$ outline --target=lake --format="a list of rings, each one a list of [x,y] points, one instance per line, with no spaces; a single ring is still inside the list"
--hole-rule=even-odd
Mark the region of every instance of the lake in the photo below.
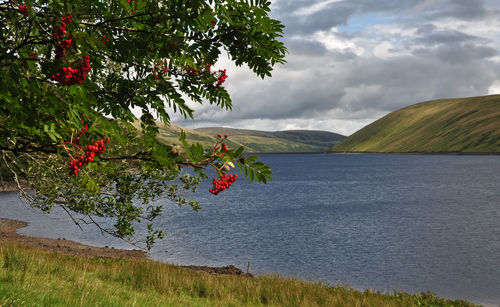
[[[442,297],[469,300],[487,305],[500,305],[500,156],[420,155],[386,155],[300,154],[272,155],[261,155],[261,160],[272,167],[274,181],[265,185],[252,184],[239,178],[230,189],[216,196],[209,194],[209,180],[203,183],[196,198],[202,202],[203,209],[197,213],[188,207],[180,208],[167,203],[164,215],[157,224],[167,230],[167,237],[158,243],[149,254],[151,258],[174,263],[216,266],[233,264],[245,270],[249,261],[251,273],[273,273],[332,284],[346,284],[359,289],[368,288],[385,291],[402,290],[412,292],[430,291]],[[129,247],[124,242],[111,238],[103,238],[96,229],[90,228],[82,232],[68,221],[60,211],[49,218],[44,217],[23,205],[16,193],[0,194],[0,216],[25,220],[33,224],[19,231],[23,234],[52,237],[61,237],[99,246]]]

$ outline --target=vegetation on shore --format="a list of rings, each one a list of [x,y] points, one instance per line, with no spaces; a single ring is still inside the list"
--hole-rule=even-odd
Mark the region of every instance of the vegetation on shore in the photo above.
[[[179,144],[178,133],[182,130],[186,133],[186,137],[189,143],[193,143],[197,142],[208,148],[215,142],[218,134],[228,134],[229,138],[227,141],[228,146],[233,147],[245,146],[245,153],[281,153],[304,152],[326,152],[334,145],[345,139],[345,136],[327,131],[301,130],[295,130],[277,131],[273,132],[267,131],[227,128],[219,127],[188,129],[171,124],[167,125],[157,122],[159,129],[158,139],[165,144],[171,145]]]
[[[500,153],[500,94],[487,96],[453,99],[443,99],[419,103],[393,112],[363,128],[332,148],[332,152],[346,152],[417,153]]]
[[[0,306],[66,306],[70,305],[105,306],[135,305],[140,306],[259,306],[263,305],[282,306],[444,306],[475,306],[465,301],[453,301],[442,299],[430,294],[415,295],[399,292],[389,295],[368,290],[361,292],[345,286],[330,286],[320,283],[312,283],[271,275],[253,278],[227,275],[213,275],[193,271],[183,267],[146,260],[135,260],[76,257],[38,250],[14,244],[0,245]]]

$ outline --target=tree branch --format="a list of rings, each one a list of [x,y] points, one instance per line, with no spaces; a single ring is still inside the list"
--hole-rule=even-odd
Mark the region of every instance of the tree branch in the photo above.
[[[83,229],[78,222],[79,221],[76,221],[72,214],[69,211],[66,207],[60,204],[59,206],[66,212],[68,216],[72,219],[76,226],[78,226],[83,232]]]
[[[99,23],[95,23],[91,22],[82,21],[78,23],[84,25],[88,26],[104,28],[118,31],[122,31],[138,33],[154,33],[153,31],[143,30],[133,28],[114,26]],[[169,35],[163,34],[162,35],[166,37],[170,37]]]
[[[94,24],[98,26],[101,25],[105,25],[103,24],[119,21],[131,19],[134,19],[138,17],[152,15],[154,14],[152,12],[148,12],[146,13],[142,13],[124,17],[111,19],[105,20],[101,22],[96,23]],[[82,18],[86,17],[87,16],[82,16]]]
[[[30,37],[30,34],[32,29],[33,23],[33,19],[29,19],[29,22],[27,34],[24,38],[22,42],[16,47],[14,47],[11,51],[6,54],[11,55],[13,54],[13,53],[21,48],[26,45]]]

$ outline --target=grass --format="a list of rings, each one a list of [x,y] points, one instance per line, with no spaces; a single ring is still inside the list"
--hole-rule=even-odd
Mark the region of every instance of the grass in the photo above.
[[[343,286],[330,286],[319,283],[312,283],[271,275],[252,278],[233,276],[219,276],[197,273],[185,268],[147,260],[135,261],[120,259],[84,258],[61,255],[11,244],[0,247],[0,306],[170,306],[371,306],[475,306],[463,301],[449,301],[430,294],[414,295],[400,292],[389,295],[369,290],[362,292]]]
[[[415,152],[438,153],[444,152],[477,153],[500,153],[500,95],[485,96],[455,99],[444,99],[419,103],[393,112],[356,132],[345,140],[333,147],[332,152]]]

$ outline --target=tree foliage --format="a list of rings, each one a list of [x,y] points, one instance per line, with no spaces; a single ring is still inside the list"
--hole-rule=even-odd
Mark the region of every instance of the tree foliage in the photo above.
[[[244,64],[260,77],[270,76],[273,65],[284,62],[286,49],[280,39],[284,25],[269,17],[270,4],[269,0],[171,0],[165,1],[135,0],[37,0],[22,2],[12,0],[0,2],[0,168],[4,177],[12,177],[30,204],[48,212],[55,206],[63,208],[78,223],[95,223],[104,231],[125,239],[133,238],[137,222],[146,222],[149,232],[146,241],[148,247],[163,233],[153,227],[152,221],[161,214],[163,207],[157,200],[164,197],[181,205],[188,204],[197,210],[201,207],[197,202],[185,199],[183,191],[196,189],[207,166],[214,166],[218,179],[233,168],[262,183],[272,178],[270,168],[253,158],[244,159],[243,148],[229,149],[223,144],[226,137],[220,136],[213,148],[205,149],[199,144],[188,144],[183,133],[179,137],[183,148],[157,142],[158,127],[156,119],[168,124],[173,111],[193,119],[194,113],[184,97],[196,102],[214,104],[223,109],[231,109],[232,104],[224,85],[227,75],[224,68],[213,69],[224,53],[239,66]],[[112,228],[99,223],[100,218],[113,219]],[[130,108],[140,108],[143,115],[137,120]],[[196,175],[183,173],[184,166],[194,169]],[[23,181],[30,189],[22,188]]]

